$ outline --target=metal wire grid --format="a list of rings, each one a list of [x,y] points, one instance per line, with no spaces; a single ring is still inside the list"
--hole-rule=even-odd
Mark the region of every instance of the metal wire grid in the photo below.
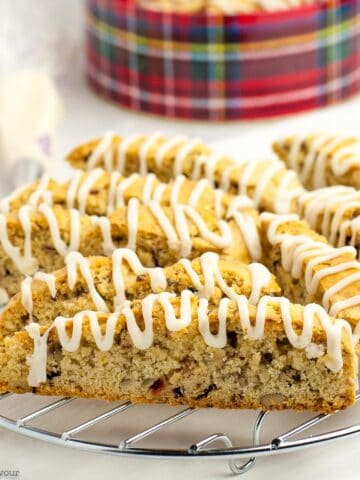
[[[46,405],[18,418],[12,418],[0,413],[0,427],[37,439],[64,446],[114,455],[126,455],[161,458],[212,459],[227,459],[231,470],[236,476],[247,472],[254,466],[257,457],[266,455],[283,453],[332,441],[345,438],[360,433],[360,423],[296,439],[293,438],[318,425],[336,414],[321,414],[304,421],[287,431],[275,437],[268,443],[260,443],[260,436],[265,417],[269,416],[269,412],[260,412],[257,417],[252,428],[252,438],[253,444],[245,447],[234,446],[230,437],[223,433],[214,433],[203,438],[186,449],[140,448],[135,446],[139,441],[149,437],[163,429],[201,411],[191,408],[186,408],[173,415],[167,417],[147,428],[139,431],[117,444],[107,443],[76,438],[80,433],[113,417],[123,415],[135,406],[129,402],[122,403],[100,414],[74,425],[60,433],[31,425],[31,422],[49,413],[55,414],[60,408],[63,415],[66,408],[77,399],[71,398],[59,398]],[[0,402],[6,398],[19,396],[7,393],[0,396]],[[357,393],[356,402],[360,404],[360,392]],[[223,448],[213,448],[213,444],[221,444]]]

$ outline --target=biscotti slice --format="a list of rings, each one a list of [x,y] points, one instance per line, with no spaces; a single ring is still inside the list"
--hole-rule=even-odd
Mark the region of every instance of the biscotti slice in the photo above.
[[[327,243],[325,238],[313,231],[305,221],[301,221],[297,215],[278,215],[264,212],[261,216],[263,225],[263,233],[262,237],[264,255],[263,262],[275,275],[286,296],[294,302],[306,304],[310,302],[320,303],[334,317],[345,318],[355,330],[360,320],[360,264],[357,260],[357,252],[353,247],[349,246],[338,248],[332,247]]]
[[[144,267],[135,252],[125,248],[114,250],[112,257],[84,257],[78,252],[70,253],[65,259],[66,267],[51,274],[37,273],[34,278],[29,277],[22,282],[21,292],[13,297],[0,315],[0,340],[22,328],[31,321],[44,325],[49,323],[59,315],[70,317],[83,310],[95,310],[105,312],[119,311],[127,301],[144,298],[147,294],[165,291],[178,294],[183,290],[188,289],[196,293],[199,297],[206,298],[213,302],[225,296],[232,298],[240,294],[245,295],[252,304],[256,304],[262,294],[278,295],[281,291],[274,278],[263,264],[254,263],[247,266],[235,260],[227,261],[211,251],[192,261],[183,258],[177,263],[166,268],[154,267]]]
[[[315,134],[298,135],[290,136],[279,140],[273,144],[273,149],[289,168],[293,169],[297,172],[303,184],[309,189],[315,189],[333,185],[345,185],[360,188],[360,139],[355,137],[331,134],[313,133]]]
[[[40,201],[50,206],[59,205],[65,208],[76,208],[82,214],[105,216],[111,214],[118,208],[126,206],[132,198],[136,198],[144,205],[150,205],[157,202],[163,206],[177,209],[178,204],[188,205],[187,210],[196,209],[202,216],[208,212],[220,220],[233,220],[240,229],[241,233],[253,260],[259,260],[261,253],[257,229],[259,224],[258,213],[253,207],[251,200],[245,196],[229,194],[218,189],[214,189],[206,179],[196,182],[187,179],[181,175],[168,184],[161,183],[154,174],[149,174],[142,178],[139,174],[133,174],[129,177],[122,177],[116,172],[108,173],[98,167],[90,172],[76,171],[70,181],[63,184],[59,184],[45,175],[38,181],[20,191],[17,191],[1,201],[0,209],[5,213],[18,210],[25,205],[37,207]]]
[[[181,174],[192,179],[206,178],[213,185],[233,194],[240,194],[249,196],[260,210],[274,211],[278,213],[296,212],[296,198],[303,189],[299,182],[295,173],[285,168],[283,163],[275,160],[247,161],[237,161],[227,156],[214,152],[199,139],[188,139],[181,135],[169,138],[157,133],[150,136],[140,135],[134,135],[123,138],[108,132],[102,139],[97,139],[76,148],[68,155],[67,160],[76,168],[90,170],[99,166],[108,171],[117,171],[122,175],[127,176],[135,172],[145,175],[149,172],[155,173],[162,181],[168,181]]]
[[[242,233],[236,219],[227,222],[217,219],[209,210],[202,215],[189,205],[175,205],[171,207],[161,207],[157,202],[149,202],[148,206],[140,205],[138,199],[132,198],[127,207],[119,208],[107,217],[98,217],[82,215],[76,209],[65,209],[59,206],[50,207],[46,204],[41,204],[38,209],[25,205],[16,212],[5,215],[0,213],[0,287],[11,295],[17,292],[21,281],[25,275],[31,275],[38,270],[50,272],[63,267],[65,255],[72,251],[78,251],[85,255],[109,255],[118,247],[126,246],[137,252],[145,266],[167,266],[184,257],[194,258],[209,250],[247,263],[252,259],[245,241],[258,240],[258,232],[255,224],[251,223],[247,232]]]
[[[359,253],[360,241],[360,192],[352,187],[342,186],[332,186],[304,193],[298,199],[298,210],[300,217],[306,219],[310,226],[315,230],[325,236],[332,245],[339,247],[350,245],[355,247]]]
[[[59,205],[65,208],[76,208],[83,214],[103,216],[110,214],[115,210],[128,204],[131,198],[138,198],[144,206],[153,200],[164,206],[170,206],[176,204],[187,204],[200,211],[211,210],[220,218],[225,218],[235,211],[245,211],[254,207],[250,198],[243,195],[233,195],[212,187],[208,180],[193,181],[181,175],[167,183],[163,183],[152,173],[142,176],[137,173],[132,174],[128,177],[124,177],[115,171],[109,173],[100,168],[95,168],[89,172],[78,170],[74,172],[70,180],[64,183],[58,183],[45,174],[41,179],[21,189],[14,192],[0,202],[0,210],[4,213],[17,210],[24,205],[36,207],[41,203],[45,203],[49,205]]]
[[[323,308],[315,304],[304,307],[290,304],[286,298],[262,297],[257,307],[251,306],[246,298],[240,295],[235,302],[223,297],[216,306],[184,289],[180,297],[166,292],[151,295],[128,305],[120,312],[109,314],[87,311],[79,313],[71,319],[59,317],[48,328],[32,323],[25,330],[7,338],[0,348],[0,378],[8,391],[20,393],[31,391],[40,394],[152,403],[185,404],[195,407],[289,409],[331,412],[354,404],[356,381],[356,359],[351,329],[347,322],[330,318]]]

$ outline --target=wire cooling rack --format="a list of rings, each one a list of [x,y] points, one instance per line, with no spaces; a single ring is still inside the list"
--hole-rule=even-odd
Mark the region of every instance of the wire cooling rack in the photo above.
[[[25,395],[4,394],[0,396],[0,426],[23,435],[64,446],[108,454],[162,458],[207,459],[226,459],[233,474],[238,475],[248,472],[255,464],[257,457],[288,452],[349,437],[360,433],[360,419],[360,391],[356,397],[356,404],[349,409],[331,415],[325,414],[314,416],[292,412],[273,412],[227,411],[169,407],[156,405],[135,405],[128,402],[115,404],[106,402],[67,398],[42,397],[29,394]]]

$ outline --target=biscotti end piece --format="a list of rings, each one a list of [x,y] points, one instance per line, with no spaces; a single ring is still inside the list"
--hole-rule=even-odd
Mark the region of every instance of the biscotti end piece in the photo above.
[[[306,222],[299,219],[297,215],[284,216],[265,213],[261,215],[263,233],[262,237],[264,255],[263,262],[275,275],[285,295],[293,302],[304,304],[315,302],[321,305],[334,317],[345,319],[354,329],[358,325],[360,317],[360,303],[358,294],[360,286],[359,274],[360,270],[360,264],[357,260],[357,251],[351,247],[335,248],[328,244],[325,238],[312,230]]]
[[[129,334],[129,328],[123,315],[118,315],[114,331],[114,344],[106,351],[101,351],[95,343],[91,323],[86,314],[82,317],[82,334],[79,347],[72,352],[67,351],[62,347],[56,328],[50,331],[48,339],[48,355],[44,380],[39,384],[30,386],[28,377],[33,351],[33,341],[26,330],[6,339],[0,355],[1,379],[3,389],[19,393],[30,391],[46,395],[61,395],[149,403],[186,404],[194,407],[247,408],[270,410],[292,409],[331,412],[349,406],[354,402],[356,377],[354,350],[345,332],[342,337],[340,346],[342,362],[342,368],[332,372],[327,365],[331,355],[326,350],[326,335],[318,319],[314,318],[313,335],[308,348],[294,348],[287,338],[278,303],[267,306],[264,334],[257,339],[249,339],[240,325],[238,311],[233,303],[229,306],[224,345],[216,345],[220,338],[215,335],[218,329],[218,310],[209,311],[209,329],[206,342],[199,330],[196,309],[192,308],[192,322],[178,331],[169,331],[165,324],[163,308],[157,303],[152,310],[153,332],[153,342],[144,349],[134,345],[134,340]],[[292,304],[290,311],[294,331],[299,335],[303,327],[303,307]],[[139,326],[144,329],[143,313],[140,302],[133,302],[131,310]],[[96,320],[103,336],[110,316],[96,313]],[[71,336],[74,328],[74,320],[65,320],[66,335]],[[250,320],[254,323],[257,312],[256,307],[249,307]],[[179,314],[180,305],[179,299],[174,299],[171,304]],[[145,342],[147,338],[140,335],[136,341]],[[215,346],[209,346],[209,334],[211,339]],[[40,334],[45,334],[45,327],[41,327]]]
[[[340,135],[329,133],[311,133],[313,134],[295,135],[282,138],[273,144],[273,150],[286,164],[290,168],[296,171],[305,187],[311,190],[334,185],[345,185],[360,188],[360,139],[355,137]]]

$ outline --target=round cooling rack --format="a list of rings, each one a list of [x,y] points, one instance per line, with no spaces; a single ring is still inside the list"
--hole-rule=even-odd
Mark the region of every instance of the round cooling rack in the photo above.
[[[129,402],[115,404],[106,402],[69,398],[41,397],[30,394],[24,395],[6,394],[0,395],[0,426],[7,429],[29,437],[64,446],[113,455],[180,459],[227,459],[231,470],[236,476],[247,472],[254,466],[257,457],[290,452],[296,450],[346,438],[360,433],[360,391],[356,397],[356,404],[349,409],[331,414],[312,415],[293,412],[262,412],[177,408],[158,405],[136,405]]]

